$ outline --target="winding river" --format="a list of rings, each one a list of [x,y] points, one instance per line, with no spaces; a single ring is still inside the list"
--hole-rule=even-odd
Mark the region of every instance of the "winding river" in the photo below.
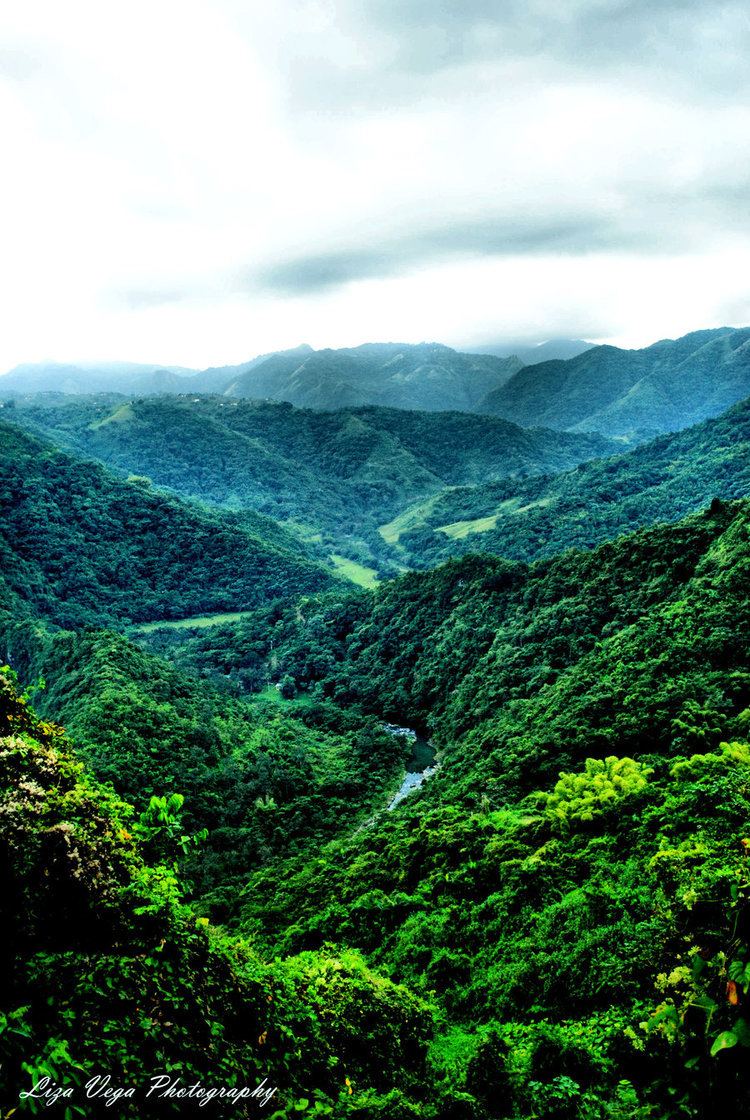
[[[418,788],[438,771],[440,764],[436,759],[436,752],[430,741],[421,738],[414,729],[393,724],[384,724],[384,729],[394,735],[402,736],[410,742],[412,749],[412,754],[406,765],[406,772],[401,785],[387,807],[387,811],[391,811],[410,793]]]

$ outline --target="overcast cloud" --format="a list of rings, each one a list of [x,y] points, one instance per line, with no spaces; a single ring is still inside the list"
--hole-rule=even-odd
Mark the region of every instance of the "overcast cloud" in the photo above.
[[[437,340],[466,347],[505,337],[534,340],[561,334],[640,344],[702,326],[750,323],[750,10],[746,3],[621,0],[339,0],[255,2],[244,0],[133,0],[126,6],[91,0],[23,0],[0,10],[0,124],[3,136],[0,370],[23,360],[118,358],[200,366],[235,361],[300,342],[337,346],[372,340]]]

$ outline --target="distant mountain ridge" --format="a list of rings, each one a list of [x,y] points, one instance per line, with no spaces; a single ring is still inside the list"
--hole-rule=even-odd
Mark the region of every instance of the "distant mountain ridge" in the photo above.
[[[327,410],[373,406],[416,411],[464,411],[500,416],[522,427],[540,427],[583,432],[597,431],[607,436],[643,440],[664,432],[679,430],[719,414],[750,394],[750,328],[724,327],[693,332],[675,340],[666,339],[634,351],[607,345],[593,346],[581,340],[554,339],[535,347],[520,348],[516,355],[458,351],[438,343],[367,343],[356,347],[316,350],[305,344],[286,350],[258,356],[244,363],[201,370],[120,363],[65,365],[56,363],[20,366],[0,378],[0,400],[49,390],[74,395],[115,391],[133,397],[191,393],[287,402],[299,407]]]
[[[71,365],[48,363],[21,365],[0,377],[0,395],[16,396],[40,392],[73,394],[117,392],[132,396],[147,396],[165,393],[213,393],[262,400],[286,401],[301,408],[327,409],[350,408],[373,404],[385,407],[429,411],[475,411],[478,403],[523,366],[519,358],[480,354],[465,354],[438,343],[367,343],[362,346],[317,351],[306,344],[270,354],[262,354],[238,365],[214,366],[198,371],[176,366],[160,367],[117,362]]]
[[[0,392],[14,396],[43,391],[55,391],[75,395],[93,392],[121,392],[131,396],[171,393],[214,393],[227,396],[284,401],[299,406],[326,410],[371,405],[430,411],[474,411],[482,399],[521,368],[521,361],[513,357],[462,353],[437,343],[372,343],[352,348],[316,350],[305,344],[289,350],[266,354],[235,366],[213,367],[201,371],[110,363],[99,366],[48,364],[18,366],[0,379]]]
[[[718,415],[750,394],[750,328],[724,328],[693,332],[676,340],[663,340],[641,350],[625,350],[612,346],[597,346],[567,361],[551,361],[519,370],[503,385],[490,392],[479,407],[481,411],[504,417],[522,426],[540,426],[579,431],[597,431],[610,436],[652,435],[678,430]]]
[[[148,395],[154,393],[183,392],[188,378],[194,376],[196,371],[181,366],[163,366],[123,362],[84,363],[70,364],[51,362],[47,363],[29,363],[18,366],[0,378],[0,395],[7,393],[12,396],[31,393],[55,391],[73,395],[94,392],[117,392]]]
[[[285,400],[297,406],[325,409],[371,405],[425,411],[473,411],[488,392],[502,384],[522,366],[519,359],[461,353],[437,343],[410,345],[391,343],[372,343],[353,348],[303,352],[295,351],[274,355],[244,372],[224,388],[224,395]]]

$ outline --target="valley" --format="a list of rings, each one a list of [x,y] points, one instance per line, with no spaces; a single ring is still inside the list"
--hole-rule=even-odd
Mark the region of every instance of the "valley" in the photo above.
[[[570,412],[544,428],[479,413],[360,405],[314,408],[221,394],[81,392],[19,394],[0,416],[0,807],[4,828],[0,907],[12,947],[2,993],[2,1072],[15,1095],[34,1069],[73,1079],[94,1062],[135,1078],[171,1066],[196,1079],[268,1076],[284,1086],[275,1120],[306,1114],[367,1120],[702,1120],[710,1114],[740,1120],[750,1106],[745,1012],[750,904],[746,857],[750,788],[750,405],[744,398],[709,416],[701,385],[672,432],[640,423],[591,431]],[[689,365],[708,346],[714,382],[740,361],[742,332],[704,332],[673,344]],[[355,364],[393,359],[390,349],[359,348],[347,355]],[[554,362],[519,370],[544,393]],[[567,385],[602,347],[563,361]],[[276,355],[263,376],[287,377],[297,354]],[[239,389],[263,369],[262,362],[232,374]],[[661,370],[677,369],[665,344],[657,344]]]

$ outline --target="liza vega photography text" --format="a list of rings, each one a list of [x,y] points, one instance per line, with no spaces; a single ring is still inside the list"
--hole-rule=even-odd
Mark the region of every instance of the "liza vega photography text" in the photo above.
[[[203,1108],[215,1102],[230,1103],[257,1103],[259,1109],[267,1106],[276,1095],[278,1087],[269,1085],[267,1078],[253,1086],[204,1085],[201,1081],[190,1083],[166,1073],[155,1074],[144,1083],[128,1085],[117,1083],[109,1073],[92,1075],[83,1085],[61,1085],[49,1077],[41,1077],[30,1089],[20,1092],[20,1101],[34,1100],[46,1107],[83,1100],[94,1101],[106,1107],[113,1107],[125,1101],[189,1101]]]

